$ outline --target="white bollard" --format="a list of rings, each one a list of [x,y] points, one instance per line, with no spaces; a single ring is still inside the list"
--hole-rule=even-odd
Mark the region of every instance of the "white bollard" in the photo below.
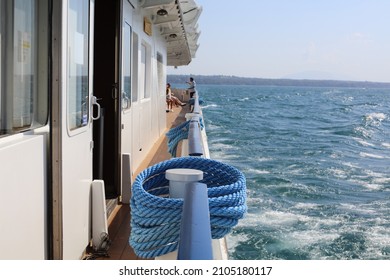
[[[193,182],[197,182],[203,179],[203,171],[194,169],[188,169],[185,168],[181,169],[170,169],[166,170],[166,176],[165,174],[166,179],[170,181],[169,184],[169,189],[170,197],[173,198],[184,198],[185,194],[185,184]]]

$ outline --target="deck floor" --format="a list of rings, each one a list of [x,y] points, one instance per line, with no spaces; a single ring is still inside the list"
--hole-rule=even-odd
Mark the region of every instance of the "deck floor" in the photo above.
[[[114,210],[108,221],[109,225],[108,232],[111,241],[111,245],[108,251],[108,257],[100,257],[96,259],[117,260],[136,260],[140,259],[129,245],[129,238],[131,229],[130,226],[130,208],[128,204],[119,204]],[[135,172],[133,180],[136,176],[146,168],[160,162],[171,158],[171,156],[168,152],[167,139],[164,133],[155,144],[136,172]],[[167,130],[180,124],[185,121],[185,114],[189,112],[188,106],[180,107],[174,108],[174,112],[167,113]],[[180,147],[178,147],[178,157],[179,156]]]

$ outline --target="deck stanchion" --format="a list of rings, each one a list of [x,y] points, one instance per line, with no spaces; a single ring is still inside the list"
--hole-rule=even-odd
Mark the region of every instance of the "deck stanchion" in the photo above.
[[[197,182],[203,179],[203,172],[199,170],[183,168],[183,169],[178,168],[174,169],[170,169],[166,170],[165,178],[169,181],[169,196],[172,198],[184,198],[185,194],[185,188],[187,183]]]
[[[209,207],[208,201],[207,186],[206,184],[198,183],[190,183],[186,185],[181,224],[178,252],[177,260],[213,260],[212,243]]]
[[[188,142],[188,154],[191,156],[202,156],[203,154],[202,140],[200,124],[199,119],[199,117],[192,117],[189,125]]]

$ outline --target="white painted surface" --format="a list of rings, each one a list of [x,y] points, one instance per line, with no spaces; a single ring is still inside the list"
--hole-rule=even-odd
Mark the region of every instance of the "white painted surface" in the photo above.
[[[26,259],[30,260],[39,259],[45,259],[47,254],[45,221],[47,208],[45,208],[46,196],[46,153],[45,136],[41,135],[33,135],[29,136],[24,136],[15,140],[0,144],[0,223],[1,227],[0,234],[0,259]]]
[[[100,247],[103,237],[108,234],[107,218],[106,203],[104,187],[104,180],[94,180],[92,183],[92,240],[93,248],[97,249],[101,249]]]
[[[63,130],[62,137],[62,165],[63,169],[62,178],[62,183],[63,245],[63,259],[80,259],[89,243],[91,236],[91,194],[92,172],[92,155],[93,151],[92,132],[92,121],[90,117],[87,125],[83,127],[72,130],[68,130],[67,115],[68,98],[66,94],[68,91],[67,63],[63,63],[62,66],[63,93],[62,98],[62,126]],[[93,74],[93,50],[92,46],[93,38],[93,21],[94,1],[90,0],[90,28],[89,32],[90,36],[89,57],[89,73]],[[68,18],[72,19],[68,12],[68,1],[63,1],[63,8],[64,13],[62,26],[66,28]],[[63,33],[62,50],[68,50],[67,31]],[[92,74],[89,77],[89,100],[92,100]],[[69,52],[64,52],[62,58],[64,62],[68,61]],[[91,102],[90,105],[90,114],[92,113]]]

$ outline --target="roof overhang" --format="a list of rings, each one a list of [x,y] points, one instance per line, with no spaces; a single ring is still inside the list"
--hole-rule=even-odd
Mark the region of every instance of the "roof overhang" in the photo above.
[[[194,57],[199,46],[197,42],[200,34],[197,23],[199,17],[202,11],[202,8],[196,4],[195,0],[140,0],[140,6],[146,10],[153,24],[158,27],[158,30],[165,40],[167,44],[167,65],[172,66],[177,66],[188,65]]]

